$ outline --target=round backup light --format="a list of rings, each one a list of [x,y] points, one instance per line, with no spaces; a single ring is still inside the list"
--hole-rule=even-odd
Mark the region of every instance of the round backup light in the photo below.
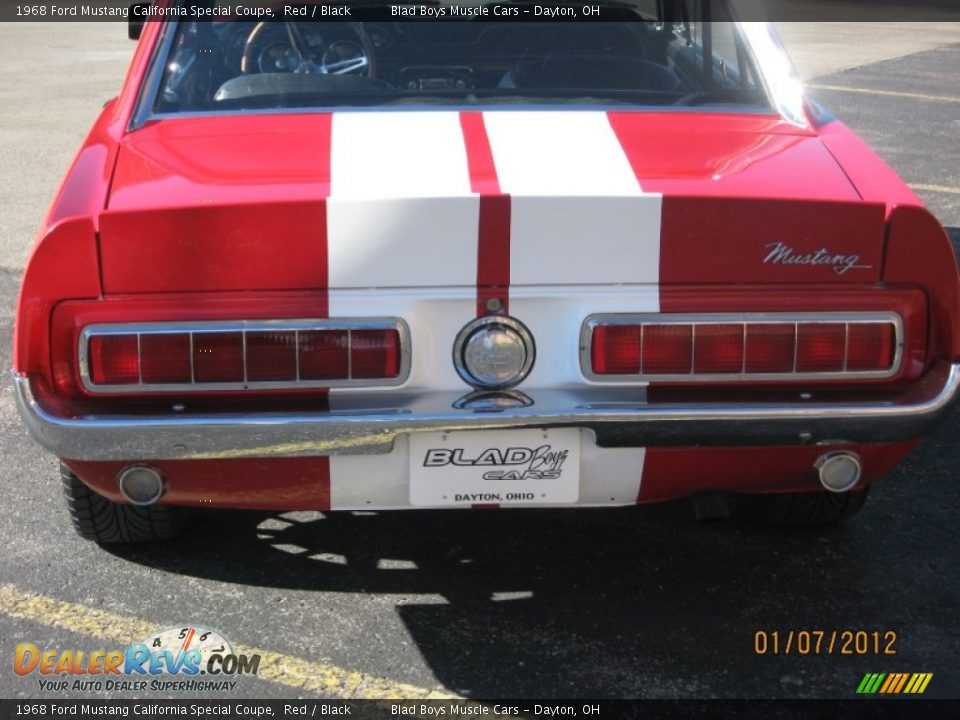
[[[852,489],[860,479],[862,470],[861,462],[856,454],[848,452],[835,452],[826,454],[820,457],[815,464],[822,486],[828,491],[838,493],[846,492]]]
[[[488,389],[503,389],[519,384],[529,373],[534,363],[535,349],[532,336],[523,324],[511,318],[495,316],[478,318],[465,326],[457,336],[454,347],[454,363],[458,373],[465,382],[477,388]]]
[[[147,466],[131,466],[123,469],[118,476],[118,483],[120,491],[124,498],[133,505],[146,506],[155,503],[163,493],[163,482],[160,473],[154,468]]]

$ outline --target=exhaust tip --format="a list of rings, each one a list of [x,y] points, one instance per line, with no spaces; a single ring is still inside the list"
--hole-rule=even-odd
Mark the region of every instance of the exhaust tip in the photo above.
[[[118,484],[120,492],[129,503],[139,506],[146,506],[154,504],[162,495],[164,491],[163,481],[159,471],[149,466],[138,465],[124,468],[118,475]]]
[[[849,451],[838,451],[822,455],[816,462],[814,466],[818,473],[821,484],[827,491],[835,493],[843,493],[852,489],[859,481],[862,474],[862,466],[859,456]]]

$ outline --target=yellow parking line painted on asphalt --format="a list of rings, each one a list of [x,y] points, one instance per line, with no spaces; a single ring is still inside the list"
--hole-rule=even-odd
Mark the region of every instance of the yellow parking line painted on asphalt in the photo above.
[[[316,662],[259,648],[238,644],[234,644],[235,651],[240,654],[261,656],[257,678],[304,691],[320,693],[327,697],[349,699],[458,699],[458,696],[443,691],[416,686],[320,662]],[[127,645],[140,641],[161,629],[160,625],[130,616],[126,616],[21,590],[9,585],[0,585],[0,614],[13,618],[27,620],[105,641]]]
[[[960,103],[960,96],[939,95],[899,91],[850,87],[833,85],[813,84],[807,84],[806,88],[816,90],[835,91],[853,93],[903,98],[934,102]]]
[[[960,187],[955,187],[926,184],[910,184],[910,187],[915,190],[951,194],[960,194]]]

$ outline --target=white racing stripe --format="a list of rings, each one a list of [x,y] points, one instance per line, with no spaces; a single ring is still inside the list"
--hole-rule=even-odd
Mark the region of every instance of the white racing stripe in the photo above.
[[[458,112],[347,112],[333,114],[331,149],[331,194],[334,199],[357,198],[391,198],[469,196],[471,189],[467,158]]]
[[[450,361],[452,344],[459,330],[475,313],[479,200],[471,191],[467,156],[458,113],[451,112],[336,113],[333,118],[331,145],[331,197],[328,203],[329,310],[331,317],[401,317],[409,323],[412,339],[411,377],[403,389],[416,395],[430,391],[468,391]],[[330,458],[331,504],[334,509],[408,506],[406,438],[400,438],[390,455],[362,456],[334,456]],[[376,388],[366,391],[330,390],[329,401],[332,408],[344,408],[347,395],[376,397]]]
[[[605,112],[506,111],[484,113],[484,123],[490,143],[502,192],[522,196],[628,196],[640,194],[640,188],[628,161],[610,125]]]
[[[511,195],[511,285],[597,284],[628,283],[657,285],[659,274],[661,195],[644,194],[605,112],[486,112],[484,119],[502,191]]]
[[[331,149],[331,196],[328,202],[329,287],[334,288],[425,287],[474,286],[476,281],[477,232],[480,200],[471,193],[466,153],[458,112],[393,112],[389,113],[338,113],[333,115]]]
[[[533,387],[581,387],[584,381],[579,366],[579,328],[588,315],[599,312],[658,312],[662,195],[644,193],[605,112],[488,112],[483,115],[502,191],[511,195],[510,309],[531,331],[537,343],[537,359],[528,382]],[[644,448],[601,450],[592,441],[583,443],[580,504],[630,504],[638,498],[645,456]]]

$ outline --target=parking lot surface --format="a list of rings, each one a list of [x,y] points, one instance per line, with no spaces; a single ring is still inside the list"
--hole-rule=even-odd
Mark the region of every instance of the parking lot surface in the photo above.
[[[464,695],[478,697],[851,697],[866,672],[933,672],[927,696],[960,696],[960,622],[960,554],[956,552],[960,419],[956,413],[903,466],[879,483],[856,522],[828,532],[759,530],[724,522],[697,524],[685,503],[617,510],[356,514],[208,512],[198,516],[191,532],[177,543],[146,547],[103,549],[75,538],[61,498],[55,462],[30,442],[18,423],[5,371],[0,388],[0,697],[39,696],[37,681],[10,672],[13,647],[27,641],[44,648],[97,650],[121,647],[157,629],[195,623],[219,629],[235,644],[264,653],[264,673],[241,679],[231,697]],[[18,284],[33,234],[71,157],[104,100],[117,89],[132,47],[119,24],[0,25],[0,367],[10,368],[12,318]],[[960,227],[960,39],[954,29],[906,29],[887,38],[884,51],[861,29],[862,60],[846,38],[853,29],[785,27],[812,91],[888,160],[946,224]],[[894,632],[896,656],[756,654],[755,633],[804,629]]]

